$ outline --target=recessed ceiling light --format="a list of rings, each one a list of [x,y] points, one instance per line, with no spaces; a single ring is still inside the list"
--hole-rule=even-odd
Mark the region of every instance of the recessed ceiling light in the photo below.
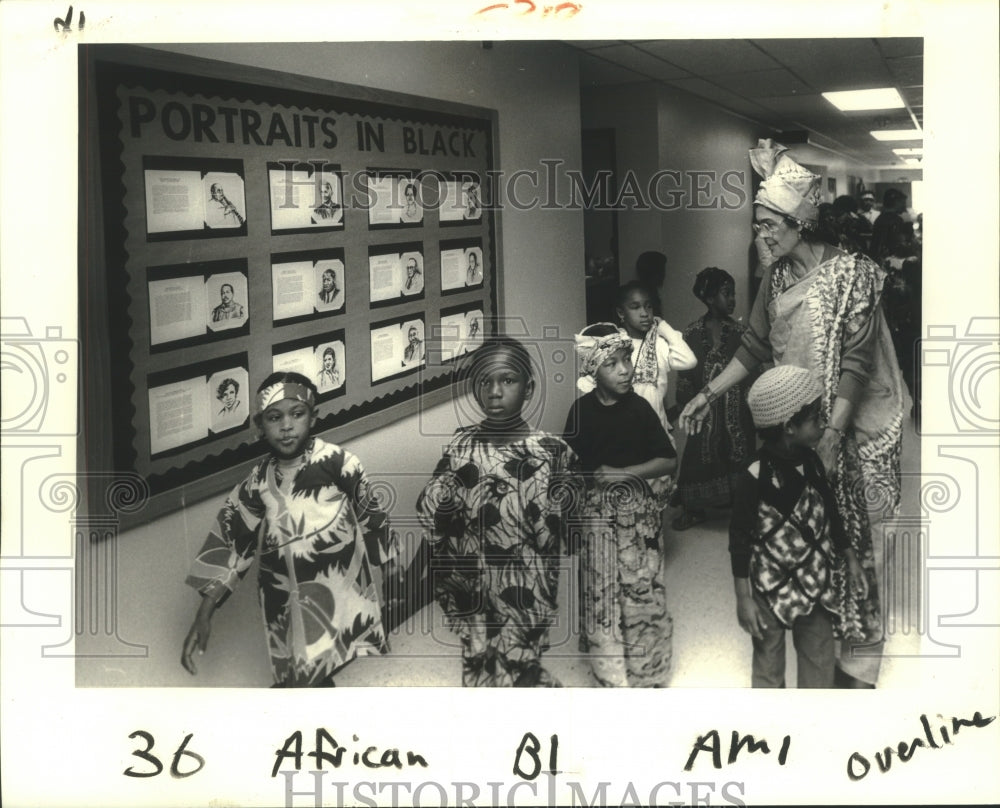
[[[901,156],[922,156],[923,152],[923,148],[897,148],[892,150],[894,153]]]
[[[880,88],[878,89],[822,93],[824,97],[842,111],[873,110],[903,108],[905,105],[896,88]]]
[[[909,129],[904,130],[886,130],[870,131],[871,136],[877,140],[882,141],[917,140],[923,140],[923,130]]]

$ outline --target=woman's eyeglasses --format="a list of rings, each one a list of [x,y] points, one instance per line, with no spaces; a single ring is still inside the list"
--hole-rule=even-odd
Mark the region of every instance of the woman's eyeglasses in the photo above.
[[[767,236],[773,236],[777,231],[780,225],[780,222],[766,220],[761,222],[753,222],[751,226],[754,233],[758,234],[762,233]]]

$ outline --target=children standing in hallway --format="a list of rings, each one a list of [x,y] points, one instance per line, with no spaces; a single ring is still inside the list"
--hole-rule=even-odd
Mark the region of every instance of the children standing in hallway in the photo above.
[[[458,428],[417,502],[418,515],[432,542],[431,574],[435,595],[444,611],[448,625],[458,633],[462,644],[462,682],[464,686],[559,686],[559,682],[541,665],[541,655],[548,647],[549,628],[555,620],[559,563],[564,535],[562,506],[574,499],[570,490],[555,491],[560,482],[571,485],[577,458],[562,439],[530,428],[521,417],[524,406],[534,393],[533,363],[527,350],[515,339],[498,337],[485,342],[472,356],[467,376],[484,419],[480,424]]]
[[[666,686],[669,682],[672,648],[672,621],[667,609],[660,541],[661,502],[648,485],[650,480],[673,473],[677,456],[654,409],[632,389],[632,339],[610,323],[598,323],[575,336],[580,372],[579,388],[588,391],[572,405],[565,428],[565,439],[579,456],[583,470],[588,473],[586,497],[579,514],[584,627],[593,675],[604,686]]]
[[[824,433],[820,414],[822,387],[809,371],[792,365],[781,365],[763,373],[749,391],[749,406],[763,442],[759,459],[737,478],[730,532],[730,550],[739,624],[753,638],[752,687],[785,687],[785,630],[791,629],[797,654],[798,688],[834,687],[835,667],[834,623],[842,601],[837,591],[844,586],[867,590],[866,578],[845,534],[833,493],[815,449]]]
[[[631,340],[633,349],[632,355],[634,370],[633,389],[651,405],[672,443],[671,428],[666,415],[666,399],[670,372],[693,369],[696,365],[697,359],[680,333],[654,313],[655,301],[650,291],[638,281],[632,281],[620,287],[617,293],[616,311],[623,331]]]
[[[683,531],[705,520],[707,507],[730,507],[732,500],[732,485],[736,474],[747,465],[754,455],[756,443],[751,415],[746,403],[746,392],[753,380],[751,378],[732,387],[712,403],[709,419],[702,430],[687,437],[678,475],[675,501],[683,510],[671,523],[674,530]],[[739,346],[744,329],[732,316],[735,306],[735,281],[729,273],[717,267],[708,267],[698,272],[692,292],[707,308],[707,312],[684,329],[683,338],[696,357],[697,365],[678,374],[676,394],[677,407],[682,409],[719,374],[732,358]]]
[[[379,579],[373,569],[387,562],[394,550],[394,538],[389,529],[388,518],[369,491],[366,475],[357,456],[311,435],[316,419],[316,387],[300,373],[278,373],[268,376],[258,388],[255,421],[271,451],[229,495],[192,567],[186,582],[198,590],[203,598],[183,646],[182,665],[192,674],[198,673],[193,654],[206,651],[214,612],[226,600],[257,557],[260,598],[275,687],[331,687],[335,672],[357,656],[388,653],[388,644],[383,625]]]

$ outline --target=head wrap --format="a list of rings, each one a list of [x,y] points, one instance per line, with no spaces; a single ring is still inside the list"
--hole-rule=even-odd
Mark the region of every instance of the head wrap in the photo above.
[[[749,151],[752,168],[764,179],[753,202],[805,223],[814,224],[817,220],[821,178],[802,167],[786,154],[788,148],[769,139],[760,139],[756,148]]]
[[[747,400],[755,426],[759,428],[783,425],[805,406],[822,396],[823,390],[819,380],[808,370],[792,365],[779,365],[763,373],[748,391]]]
[[[580,391],[585,393],[593,390],[595,386],[594,377],[598,368],[613,354],[619,350],[625,349],[631,356],[633,344],[631,339],[628,335],[618,331],[614,323],[596,323],[616,330],[604,336],[594,336],[581,333],[574,336],[575,345],[578,358],[579,374],[577,386]]]
[[[258,412],[263,413],[268,407],[286,399],[291,399],[301,401],[313,406],[315,401],[313,391],[304,385],[293,382],[279,381],[258,392],[257,397]]]

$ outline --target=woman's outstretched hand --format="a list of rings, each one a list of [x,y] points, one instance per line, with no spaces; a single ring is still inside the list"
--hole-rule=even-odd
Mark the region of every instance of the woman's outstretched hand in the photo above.
[[[709,417],[711,408],[708,400],[704,393],[698,393],[687,405],[681,413],[679,420],[680,428],[684,429],[688,435],[697,434],[700,432],[705,421]]]

